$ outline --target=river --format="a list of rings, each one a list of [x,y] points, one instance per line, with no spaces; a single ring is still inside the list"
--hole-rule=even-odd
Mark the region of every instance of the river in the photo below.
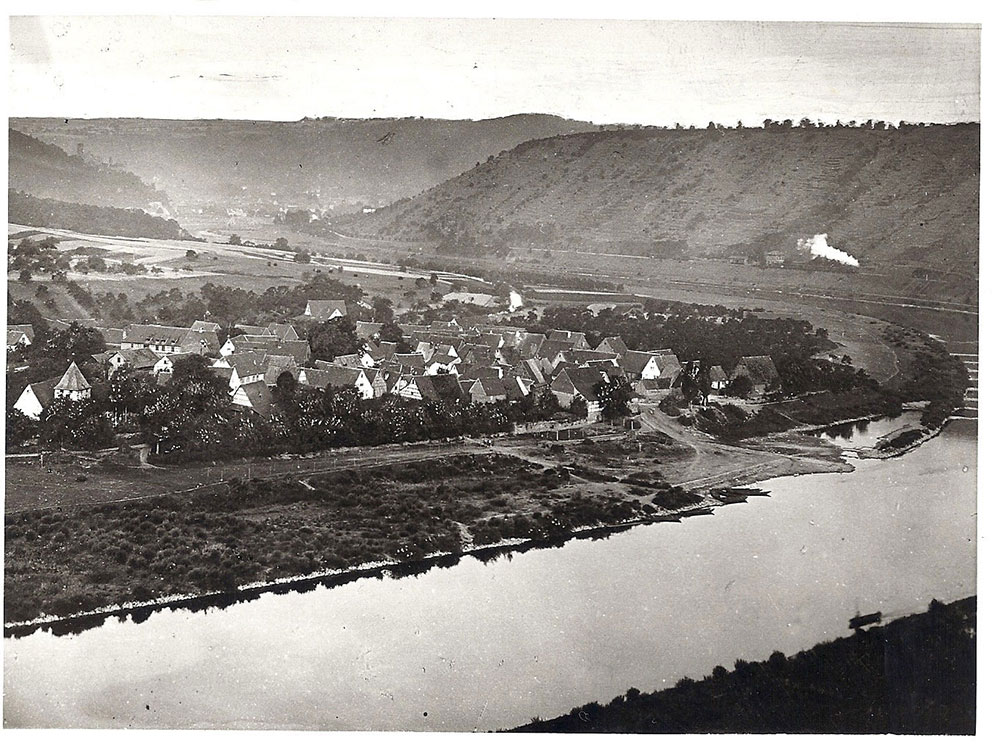
[[[853,614],[880,611],[888,617],[924,610],[932,598],[949,601],[976,593],[976,444],[974,423],[955,422],[941,435],[899,459],[858,461],[853,472],[778,478],[762,483],[771,496],[719,509],[714,515],[638,527],[600,540],[574,540],[558,548],[535,550],[483,562],[474,558],[418,576],[361,580],[342,586],[261,598],[223,609],[158,611],[142,623],[112,619],[96,629],[60,637],[44,631],[4,642],[4,722],[6,727],[217,727],[442,730],[499,729],[557,715],[592,700],[607,701],[633,687],[646,691],[672,686],[681,676],[702,677],[719,664],[731,669],[736,659],[763,659],[777,649],[787,655],[848,633],[847,621]]]

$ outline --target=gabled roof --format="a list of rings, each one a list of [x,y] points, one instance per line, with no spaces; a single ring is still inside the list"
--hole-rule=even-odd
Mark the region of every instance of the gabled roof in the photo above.
[[[28,339],[30,343],[26,333],[22,331],[14,330],[7,328],[7,341],[6,343],[8,347],[13,346],[19,343],[24,339]]]
[[[609,351],[608,352],[589,350],[570,350],[565,352],[565,360],[581,365],[597,361],[615,361],[619,364],[620,353]]]
[[[266,350],[278,343],[278,340],[272,335],[259,335],[241,334],[230,338],[228,341],[237,349],[239,348],[243,350],[252,349]]]
[[[74,391],[84,391],[92,388],[74,361],[73,361],[55,386],[55,390]]]
[[[396,353],[397,343],[389,341],[381,341],[377,343],[371,342],[367,343],[367,348],[370,354],[376,361],[389,359]]]
[[[761,356],[745,356],[740,359],[735,369],[735,377],[744,374],[751,380],[752,384],[771,384],[779,381],[779,374],[770,356],[765,355]]]
[[[622,354],[627,352],[628,348],[626,344],[620,336],[613,336],[604,338],[596,348],[597,351],[610,351]]]
[[[34,339],[34,330],[32,324],[16,324],[18,325],[7,324],[8,340],[8,345],[11,344],[11,333],[13,332],[18,335],[23,334],[27,337],[29,343],[33,343]]]
[[[540,364],[534,359],[526,359],[519,362],[514,369],[521,377],[531,380],[540,385],[545,384],[545,379]]]
[[[249,351],[231,355],[218,361],[217,367],[224,367],[223,363],[227,363],[229,367],[237,371],[239,378],[244,378],[248,376],[255,375],[264,374],[267,366],[264,362],[266,354],[253,351]]]
[[[54,399],[54,392],[56,384],[60,382],[60,377],[56,377],[46,380],[29,384],[25,388],[30,388],[38,401],[42,408],[48,407]]]
[[[478,382],[486,396],[499,397],[506,397],[506,391],[502,379],[494,375],[484,375],[479,377]]]
[[[568,393],[566,385],[568,382],[586,401],[591,402],[596,400],[595,386],[605,380],[604,375],[599,371],[593,368],[565,368],[556,376],[551,385],[552,390]]]
[[[309,310],[309,316],[319,321],[329,320],[336,311],[343,316],[348,316],[347,302],[343,299],[334,299],[332,300],[308,300],[304,313]]]
[[[110,346],[119,346],[123,343],[125,330],[120,328],[98,327],[96,329],[100,332],[103,337],[106,344]]]
[[[294,326],[291,324],[272,322],[267,325],[266,329],[277,337],[280,341],[298,340],[299,336]]]
[[[527,396],[528,390],[526,386],[522,384],[521,379],[514,375],[507,375],[500,379],[507,397],[510,401],[521,399]]]
[[[337,366],[323,368],[302,368],[300,373],[305,373],[308,386],[325,389],[331,387],[357,386],[362,377],[368,382],[365,370],[360,368]]]
[[[419,353],[410,353],[406,354],[398,353],[393,356],[394,361],[405,367],[423,370],[425,365],[424,357]]]
[[[572,346],[580,345],[584,348],[588,349],[589,345],[584,333],[572,330],[555,329],[548,332],[547,336],[550,341],[566,341],[572,343]]]
[[[267,354],[272,355],[286,355],[290,356],[300,365],[304,364],[311,356],[311,350],[308,340],[286,340],[270,345],[266,350]]]
[[[295,376],[299,367],[291,356],[283,355],[266,355],[262,361],[265,371],[263,379],[267,385],[276,385],[279,376],[285,372],[289,372]]]
[[[709,375],[711,382],[727,381],[728,378],[722,366],[716,365],[710,367]]]
[[[178,327],[150,324],[132,324],[124,330],[123,342],[137,344],[180,345],[191,329],[183,327]]]
[[[237,396],[239,392],[243,393],[247,398],[251,405],[252,409],[260,414],[267,414],[272,404],[272,394],[268,386],[262,381],[257,381],[250,383],[241,385],[237,390],[233,396]]]
[[[222,329],[219,323],[202,320],[197,320],[192,323],[190,327],[191,331],[207,331],[218,332]]]
[[[351,354],[342,355],[333,357],[332,364],[339,366],[362,368],[366,367],[362,363],[363,355],[360,353],[353,353]]]
[[[218,333],[211,330],[198,330],[190,329],[184,337],[182,341],[182,346],[187,347],[202,343],[202,346],[208,351],[218,351],[220,347]]]
[[[444,401],[456,401],[462,399],[464,395],[460,385],[458,376],[454,374],[439,374],[430,377],[433,388],[440,399]]]
[[[424,375],[422,376],[415,376],[414,379],[423,401],[437,401],[441,398],[434,385],[433,377]]]
[[[656,353],[634,350],[628,350],[621,358],[621,367],[628,373],[640,375],[646,366],[653,360],[658,363],[658,356]]]
[[[120,355],[131,369],[135,370],[139,370],[153,367],[161,358],[158,354],[146,348],[139,348],[114,351],[112,355]]]
[[[541,347],[547,340],[544,334],[528,333],[524,333],[516,346],[517,350],[522,357],[528,358],[537,355]]]
[[[249,325],[239,323],[235,324],[235,328],[241,331],[244,335],[255,336],[262,336],[273,337],[276,335],[268,329],[268,327],[263,326]]]
[[[552,361],[559,353],[563,353],[572,350],[573,346],[571,342],[559,340],[553,340],[549,338],[540,347],[536,356],[545,360]]]
[[[383,325],[382,323],[362,321],[356,321],[356,334],[359,339],[368,339],[379,333]]]

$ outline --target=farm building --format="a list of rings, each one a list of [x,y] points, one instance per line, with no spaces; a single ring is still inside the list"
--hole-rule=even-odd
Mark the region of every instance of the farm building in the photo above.
[[[757,396],[763,396],[781,390],[781,381],[777,370],[771,358],[766,355],[762,356],[747,356],[740,359],[731,376],[731,380],[744,376],[750,381],[752,388],[752,395]]]

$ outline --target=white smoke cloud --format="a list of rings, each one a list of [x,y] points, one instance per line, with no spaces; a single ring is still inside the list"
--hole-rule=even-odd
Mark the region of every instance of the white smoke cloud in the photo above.
[[[855,267],[859,267],[859,261],[855,258],[847,253],[831,246],[827,242],[827,234],[816,234],[812,238],[800,239],[797,244],[797,249],[805,251],[809,251],[811,255],[821,257]]]

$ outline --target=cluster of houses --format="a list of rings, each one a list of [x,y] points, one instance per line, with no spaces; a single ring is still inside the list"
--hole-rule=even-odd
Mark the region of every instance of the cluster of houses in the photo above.
[[[422,325],[400,324],[404,344],[381,339],[382,324],[357,320],[355,329],[362,344],[360,351],[326,360],[314,359],[307,339],[300,339],[294,325],[274,322],[264,326],[237,325],[240,332],[220,343],[220,325],[199,320],[187,328],[138,323],[121,330],[101,329],[109,347],[105,352],[93,356],[108,378],[125,366],[130,372],[151,374],[161,386],[170,379],[176,364],[188,355],[201,355],[212,361],[210,370],[228,384],[233,406],[248,407],[262,414],[269,412],[276,386],[353,387],[364,400],[390,395],[421,401],[460,400],[481,403],[520,400],[532,392],[550,391],[564,409],[578,399],[585,401],[590,422],[599,418],[601,412],[595,386],[619,375],[630,381],[636,397],[657,401],[679,385],[685,367],[671,349],[630,350],[619,336],[605,338],[593,349],[583,333],[561,329],[538,335],[519,327],[467,325],[451,320]],[[29,385],[14,406],[33,419],[54,399],[65,395],[77,399],[89,397],[90,385],[74,362],[61,378]],[[709,370],[712,392],[720,392],[738,375],[747,375],[757,396],[776,391],[778,376],[770,357],[742,358],[730,375],[717,365]],[[302,317],[323,321],[348,314],[344,301],[309,301]],[[19,328],[8,326],[8,345]]]

